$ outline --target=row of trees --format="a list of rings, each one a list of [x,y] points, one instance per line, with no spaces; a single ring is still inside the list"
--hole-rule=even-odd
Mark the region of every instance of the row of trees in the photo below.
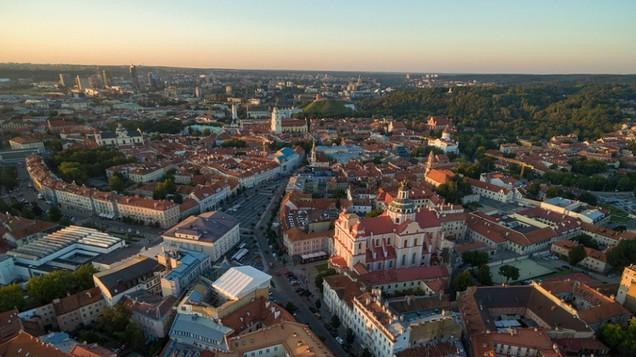
[[[47,304],[57,298],[61,298],[69,294],[73,294],[93,287],[94,285],[92,276],[95,271],[90,264],[80,266],[77,270],[72,272],[66,271],[55,271],[48,274],[31,278],[26,285],[26,289],[22,289],[19,284],[12,284],[0,287],[0,312],[14,308],[21,310],[31,306],[38,306]]]
[[[131,162],[134,160],[127,157],[117,149],[105,147],[99,147],[97,148],[86,149],[82,148],[67,150],[59,152],[53,155],[52,161],[54,166],[56,167],[61,178],[68,182],[73,181],[79,184],[84,184],[91,177],[105,176],[105,169],[109,167]]]
[[[106,308],[97,319],[96,323],[92,326],[78,329],[77,334],[78,339],[90,343],[98,343],[105,346],[110,346],[115,345],[118,347],[126,344],[126,348],[138,352],[144,352],[145,340],[143,331],[137,322],[131,320],[131,312],[120,304],[112,308]]]

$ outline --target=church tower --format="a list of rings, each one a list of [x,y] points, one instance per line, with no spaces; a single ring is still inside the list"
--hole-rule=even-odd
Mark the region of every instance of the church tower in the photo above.
[[[394,223],[400,224],[408,220],[415,221],[416,208],[414,203],[409,197],[409,193],[410,189],[406,181],[400,183],[398,191],[397,197],[390,202],[388,209],[388,214],[391,218]]]
[[[282,120],[280,115],[279,115],[277,107],[274,107],[272,112],[271,119],[271,132],[275,134],[279,134],[282,133]]]
[[[315,140],[312,140],[312,147],[310,157],[310,165],[315,165],[315,164],[317,160],[316,145]]]
[[[449,129],[448,124],[444,129],[442,133],[441,139],[444,141],[450,142],[451,140],[450,127]]]

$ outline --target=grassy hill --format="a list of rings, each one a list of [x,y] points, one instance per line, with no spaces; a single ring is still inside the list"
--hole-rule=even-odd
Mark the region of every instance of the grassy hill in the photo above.
[[[303,114],[307,116],[318,117],[340,116],[345,115],[351,114],[354,112],[345,106],[346,102],[335,100],[321,100],[312,102],[303,107]]]

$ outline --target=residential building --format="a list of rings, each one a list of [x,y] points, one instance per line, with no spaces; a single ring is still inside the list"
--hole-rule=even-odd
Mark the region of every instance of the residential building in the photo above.
[[[170,295],[163,297],[159,295],[151,293],[145,290],[139,290],[126,295],[122,298],[121,302],[131,313],[131,319],[139,324],[147,338],[152,340],[167,337],[171,325],[175,314],[174,310],[178,301],[176,297]]]
[[[61,331],[71,332],[76,330],[79,326],[89,326],[93,324],[107,306],[99,288],[95,287],[78,293],[61,298],[53,300],[53,307],[55,311],[58,326]]]

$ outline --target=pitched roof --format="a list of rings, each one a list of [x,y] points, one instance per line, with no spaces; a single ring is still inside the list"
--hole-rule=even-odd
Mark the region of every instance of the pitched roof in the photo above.
[[[69,357],[70,355],[61,351],[49,344],[43,342],[39,339],[25,332],[21,331],[15,336],[6,342],[0,344],[0,356],[5,357]]]

